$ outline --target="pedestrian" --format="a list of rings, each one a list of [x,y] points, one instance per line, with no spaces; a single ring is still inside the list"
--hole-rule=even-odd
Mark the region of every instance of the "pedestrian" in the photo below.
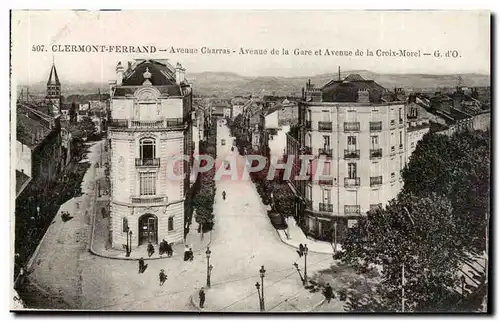
[[[189,259],[189,249],[188,245],[185,245],[184,256],[184,261],[188,261]]]
[[[159,274],[160,286],[162,286],[165,282],[167,278],[167,275],[165,274],[164,269],[161,269]]]
[[[188,254],[189,252],[188,258],[191,262],[192,260],[193,262],[194,256],[192,249],[193,248],[189,248]]]
[[[333,292],[332,288],[328,282],[325,289],[325,297],[328,303],[330,303],[331,300],[333,296]]]
[[[224,190],[222,193],[223,200],[227,199],[226,198],[226,193]]]
[[[145,260],[141,257],[139,261],[139,274],[144,272],[145,268],[144,261]]]
[[[167,243],[166,245],[166,249],[167,255],[168,257],[172,257],[173,253],[172,243]]]
[[[147,248],[148,256],[151,257],[154,253],[155,252],[154,247],[151,242],[149,242]]]
[[[159,249],[159,255],[161,256],[162,254],[167,252],[166,249],[167,242],[166,242],[164,238],[160,244]]]
[[[297,252],[299,255],[299,257],[302,257],[304,252],[304,247],[302,243],[299,245],[299,250]]]
[[[204,307],[205,299],[205,294],[204,289],[202,286],[199,292],[199,298],[200,304],[200,308],[203,308]]]

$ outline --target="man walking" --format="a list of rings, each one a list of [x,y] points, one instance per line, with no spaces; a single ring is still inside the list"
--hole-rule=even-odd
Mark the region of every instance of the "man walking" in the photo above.
[[[333,292],[332,288],[328,282],[325,289],[325,297],[328,303],[330,303],[331,300],[333,296]]]
[[[159,274],[160,286],[162,286],[165,282],[167,278],[167,275],[165,274],[164,269],[161,269]]]
[[[202,286],[199,292],[199,298],[200,304],[200,308],[203,308],[204,306],[205,298],[205,294],[204,289]]]
[[[226,198],[226,193],[224,190],[222,193],[223,200],[227,199]]]
[[[145,267],[144,266],[144,259],[141,257],[139,261],[139,274],[144,272]]]

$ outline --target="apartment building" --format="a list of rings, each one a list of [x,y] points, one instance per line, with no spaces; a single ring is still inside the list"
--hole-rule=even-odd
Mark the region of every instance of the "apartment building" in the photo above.
[[[387,90],[372,80],[365,80],[359,75],[350,75],[342,80],[333,80],[321,88],[316,88],[309,82],[303,92],[303,100],[298,104],[299,114],[299,126],[296,137],[288,137],[287,154],[310,154],[312,159],[308,164],[307,173],[309,180],[292,180],[290,184],[300,204],[297,208],[298,221],[307,234],[315,238],[341,243],[348,227],[352,227],[361,216],[371,209],[385,205],[396,196],[404,185],[400,173],[409,158],[408,145],[409,126],[406,102],[398,100],[388,101],[385,94]],[[424,120],[419,120],[418,125],[423,128],[413,139],[421,138],[429,126]],[[295,155],[295,171],[302,169]],[[416,120],[411,127],[416,127]]]
[[[169,242],[181,242],[184,238],[184,216],[189,206],[186,196],[189,188],[189,178],[191,162],[178,162],[179,167],[174,170],[178,178],[169,177],[169,158],[178,155],[193,156],[192,123],[192,89],[184,77],[185,69],[178,63],[175,68],[165,60],[137,60],[125,69],[119,62],[116,68],[117,79],[110,82],[111,112],[111,121],[109,125],[109,134],[111,157],[110,181],[111,185],[111,224],[112,248],[121,249],[127,242],[127,235],[131,238],[133,248],[150,242],[154,244],[163,239]]]

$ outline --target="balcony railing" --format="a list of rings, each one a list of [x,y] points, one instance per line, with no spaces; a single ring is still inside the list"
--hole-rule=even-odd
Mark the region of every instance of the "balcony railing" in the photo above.
[[[318,121],[318,130],[321,131],[332,131],[332,122],[324,122],[320,121],[319,123]]]
[[[391,146],[391,151],[390,149],[391,154],[394,154],[395,152],[395,146]]]
[[[135,196],[131,197],[131,202],[135,204],[152,204],[165,203],[167,199],[165,196]]]
[[[404,121],[401,117],[399,120],[399,124],[403,124],[403,120]]]
[[[328,148],[320,148],[318,153],[320,155],[324,155],[328,157],[332,157],[332,149]]]
[[[403,149],[403,144],[400,144],[399,147],[399,149]]]
[[[135,162],[136,167],[159,167],[160,165],[160,160],[159,158],[145,159],[137,158],[136,157]]]
[[[360,130],[360,122],[344,122],[344,132],[359,132]]]
[[[360,179],[359,177],[351,178],[346,177],[344,181],[344,186],[347,187],[359,187],[360,185]]]
[[[371,122],[370,123],[370,131],[382,131],[382,121],[373,121]]]
[[[360,155],[360,150],[358,149],[345,149],[344,152],[344,159],[359,159]]]
[[[382,209],[382,203],[377,203],[379,204],[370,204],[370,210],[373,211],[377,210],[378,209]]]
[[[383,179],[382,181],[382,176],[377,176],[373,177],[370,177],[370,185],[371,187],[375,186],[379,186],[382,185]]]
[[[392,127],[395,126],[396,123],[395,120],[391,120],[390,122],[390,126]]]
[[[147,129],[158,129],[183,126],[185,122],[183,118],[166,118],[168,119],[154,120],[136,120],[118,119],[114,119],[110,121],[109,126],[113,128],[121,128],[136,129],[140,128]]]
[[[352,214],[359,215],[360,213],[360,206],[358,205],[345,205],[344,208],[344,213],[347,214]]]
[[[379,148],[375,149],[370,149],[370,159],[378,159],[382,157],[382,148]]]
[[[323,178],[319,179],[319,184],[324,185],[333,185],[333,180],[334,182],[333,178],[330,178],[326,176],[327,177],[321,177]]]
[[[333,204],[327,203],[319,203],[319,210],[323,212],[333,212]]]

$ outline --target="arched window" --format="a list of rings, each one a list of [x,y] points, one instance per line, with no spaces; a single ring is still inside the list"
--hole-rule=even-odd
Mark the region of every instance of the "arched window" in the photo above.
[[[125,216],[122,221],[123,227],[123,232],[128,232],[129,228],[128,224],[128,220]]]
[[[152,165],[153,161],[156,157],[156,151],[155,140],[152,138],[145,138],[140,141],[140,156],[143,165]]]
[[[168,220],[168,231],[170,231],[174,230],[174,224],[173,217],[169,217]]]

